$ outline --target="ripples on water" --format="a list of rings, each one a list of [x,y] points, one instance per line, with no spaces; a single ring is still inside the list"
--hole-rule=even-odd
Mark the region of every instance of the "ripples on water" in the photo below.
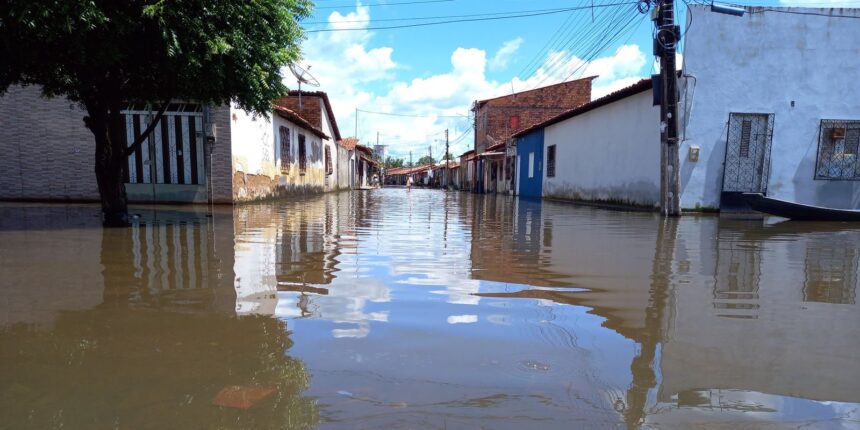
[[[0,428],[571,428],[687,428],[691,426],[858,428],[860,393],[860,317],[856,304],[860,232],[849,225],[723,219],[711,215],[664,221],[656,215],[616,212],[501,197],[437,191],[395,189],[323,195],[281,203],[216,208],[213,214],[180,207],[137,208],[140,217],[130,229],[101,230],[96,206],[4,204],[0,215]],[[246,410],[214,405],[224,389],[275,391]]]

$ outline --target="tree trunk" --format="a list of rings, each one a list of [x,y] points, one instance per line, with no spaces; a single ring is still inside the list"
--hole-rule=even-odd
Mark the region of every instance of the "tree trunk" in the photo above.
[[[105,103],[97,101],[93,101],[85,103],[89,116],[87,120],[87,125],[94,135],[96,144],[95,159],[95,172],[101,200],[104,226],[109,227],[120,227],[129,225],[128,219],[127,198],[124,183],[124,175],[127,165],[126,148],[127,144],[122,122],[121,103]]]

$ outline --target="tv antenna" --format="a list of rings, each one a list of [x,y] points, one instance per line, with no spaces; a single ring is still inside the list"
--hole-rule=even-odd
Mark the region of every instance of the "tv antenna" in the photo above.
[[[302,104],[302,94],[301,87],[302,83],[315,87],[319,87],[320,85],[319,81],[311,75],[309,71],[311,67],[309,64],[306,69],[302,67],[295,63],[290,63],[289,68],[296,79],[297,80],[299,96],[299,108],[300,112],[303,109]]]

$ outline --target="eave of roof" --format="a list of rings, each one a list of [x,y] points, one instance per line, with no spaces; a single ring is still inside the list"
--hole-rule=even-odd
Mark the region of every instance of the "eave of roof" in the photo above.
[[[545,121],[526,128],[512,135],[513,138],[517,138],[522,137],[536,130],[541,129],[565,120],[604,106],[651,89],[652,83],[650,78],[645,78],[634,84],[582,105],[562,113]]]
[[[320,91],[290,90],[287,94],[291,96],[304,95],[321,97],[324,103],[325,108],[331,124],[333,135],[335,141],[341,140],[341,136],[337,124],[330,101],[326,92]]]
[[[274,110],[279,116],[292,122],[310,131],[314,134],[323,139],[331,139],[325,133],[315,127],[306,120],[291,110],[280,106],[275,106]]]

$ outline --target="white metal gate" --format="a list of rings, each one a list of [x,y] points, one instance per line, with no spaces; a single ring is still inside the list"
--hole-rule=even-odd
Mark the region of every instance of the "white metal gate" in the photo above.
[[[197,104],[186,104],[176,103],[169,106],[159,123],[137,151],[128,157],[128,166],[125,179],[125,183],[162,184],[205,184],[203,132],[203,118],[202,107]],[[131,106],[123,112],[125,119],[125,128],[128,147],[145,130],[151,120],[155,115],[155,111],[147,109],[143,106]]]

